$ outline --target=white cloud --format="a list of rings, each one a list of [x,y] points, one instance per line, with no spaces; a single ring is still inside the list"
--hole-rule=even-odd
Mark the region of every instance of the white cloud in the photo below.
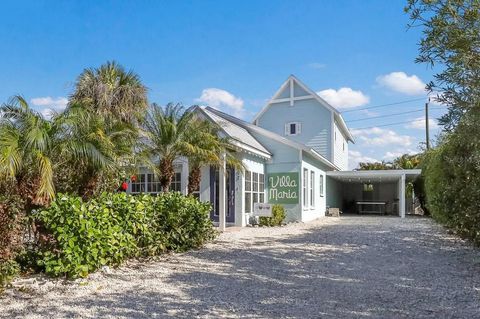
[[[407,128],[414,129],[425,129],[425,123],[426,125],[425,117],[419,117],[415,119],[412,122],[406,126]],[[438,128],[438,124],[436,120],[431,118],[429,118],[429,128],[432,129]]]
[[[382,159],[386,160],[388,161],[393,160],[405,154],[413,155],[418,153],[419,152],[412,149],[398,149],[398,150],[391,152],[392,151],[387,151],[383,157]]]
[[[409,95],[419,95],[426,94],[425,88],[426,84],[418,77],[415,75],[410,75],[410,76],[403,72],[391,72],[391,73],[377,77],[376,81],[382,86],[384,86],[394,91]]]
[[[45,97],[40,97],[32,98],[30,101],[32,105],[37,106],[40,112],[45,118],[50,119],[55,112],[59,112],[63,111],[66,107],[68,103],[68,99],[64,97],[60,97],[54,98],[49,96]]]
[[[68,103],[68,99],[64,97],[60,97],[54,98],[53,98],[49,96],[45,97],[41,97],[33,98],[30,101],[33,105],[43,107],[49,107],[56,110],[61,110],[65,109],[65,108]]]
[[[357,168],[359,163],[362,162],[370,162],[368,163],[376,162],[380,162],[380,161],[371,157],[365,156],[358,151],[349,150],[349,169],[352,169]]]
[[[347,87],[343,87],[338,90],[332,89],[326,89],[316,93],[330,104],[335,107],[341,109],[345,109],[352,108],[368,104],[370,100],[368,96],[367,96],[359,90],[354,90]]]
[[[212,107],[228,112],[237,117],[241,118],[245,115],[244,102],[241,98],[235,96],[228,91],[216,88],[208,88],[203,90],[201,96],[195,101],[204,103]]]
[[[352,130],[352,134],[356,137],[357,140],[363,142],[364,145],[380,146],[393,145],[409,146],[414,142],[414,137],[406,135],[400,135],[394,131],[375,127],[368,129],[362,129]]]
[[[308,64],[309,67],[313,69],[322,69],[326,67],[326,64],[321,63],[317,62],[313,62],[313,63]]]

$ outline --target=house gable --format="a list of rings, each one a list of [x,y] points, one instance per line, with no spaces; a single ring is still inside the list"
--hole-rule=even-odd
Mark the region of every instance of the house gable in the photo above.
[[[292,140],[307,145],[332,162],[337,162],[342,169],[346,169],[346,163],[348,160],[348,152],[345,152],[346,147],[335,142],[335,131],[338,130],[344,139],[346,143],[353,142],[353,137],[349,131],[340,113],[294,76],[292,74],[282,85],[263,109],[258,113],[253,122],[256,125]],[[341,152],[337,149],[341,145]]]

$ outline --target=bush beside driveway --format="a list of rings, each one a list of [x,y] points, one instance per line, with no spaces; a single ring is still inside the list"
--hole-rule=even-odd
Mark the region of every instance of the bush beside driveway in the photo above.
[[[80,317],[85,318],[190,318],[194,317],[263,318],[309,318],[330,317],[340,318],[472,318],[480,314],[480,252],[456,237],[449,234],[429,219],[417,218],[342,217],[322,219],[308,224],[291,224],[285,227],[267,228],[247,228],[222,234],[216,242],[200,250],[164,256],[152,262],[130,262],[124,267],[91,275],[88,279],[67,282],[38,279],[39,283],[25,285],[24,293],[12,288],[1,302],[1,315],[10,318]]]

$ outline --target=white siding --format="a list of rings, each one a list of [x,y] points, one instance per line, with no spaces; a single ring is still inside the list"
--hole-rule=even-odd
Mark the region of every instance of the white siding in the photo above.
[[[335,121],[334,125],[334,129],[333,142],[334,148],[333,152],[334,154],[333,159],[333,163],[337,166],[342,170],[348,170],[348,142],[338,127],[337,123]]]
[[[300,178],[302,186],[301,189],[302,214],[301,221],[305,222],[313,220],[317,218],[325,216],[326,206],[326,182],[325,171],[314,165],[306,161],[305,157],[302,163],[301,176]],[[308,194],[307,197],[307,204],[305,207],[303,204],[303,173],[304,169],[308,170],[308,176],[307,185],[306,189]],[[315,179],[314,192],[314,206],[309,205],[311,201],[310,196],[310,190],[309,186],[310,184],[311,172],[314,172]],[[323,194],[320,194],[320,179],[323,178],[324,186],[324,190]]]

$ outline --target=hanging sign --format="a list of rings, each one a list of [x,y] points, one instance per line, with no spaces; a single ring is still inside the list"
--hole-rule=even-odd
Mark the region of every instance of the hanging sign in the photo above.
[[[299,204],[299,172],[286,172],[284,173],[272,173],[267,175],[268,181],[268,202],[274,204]]]

